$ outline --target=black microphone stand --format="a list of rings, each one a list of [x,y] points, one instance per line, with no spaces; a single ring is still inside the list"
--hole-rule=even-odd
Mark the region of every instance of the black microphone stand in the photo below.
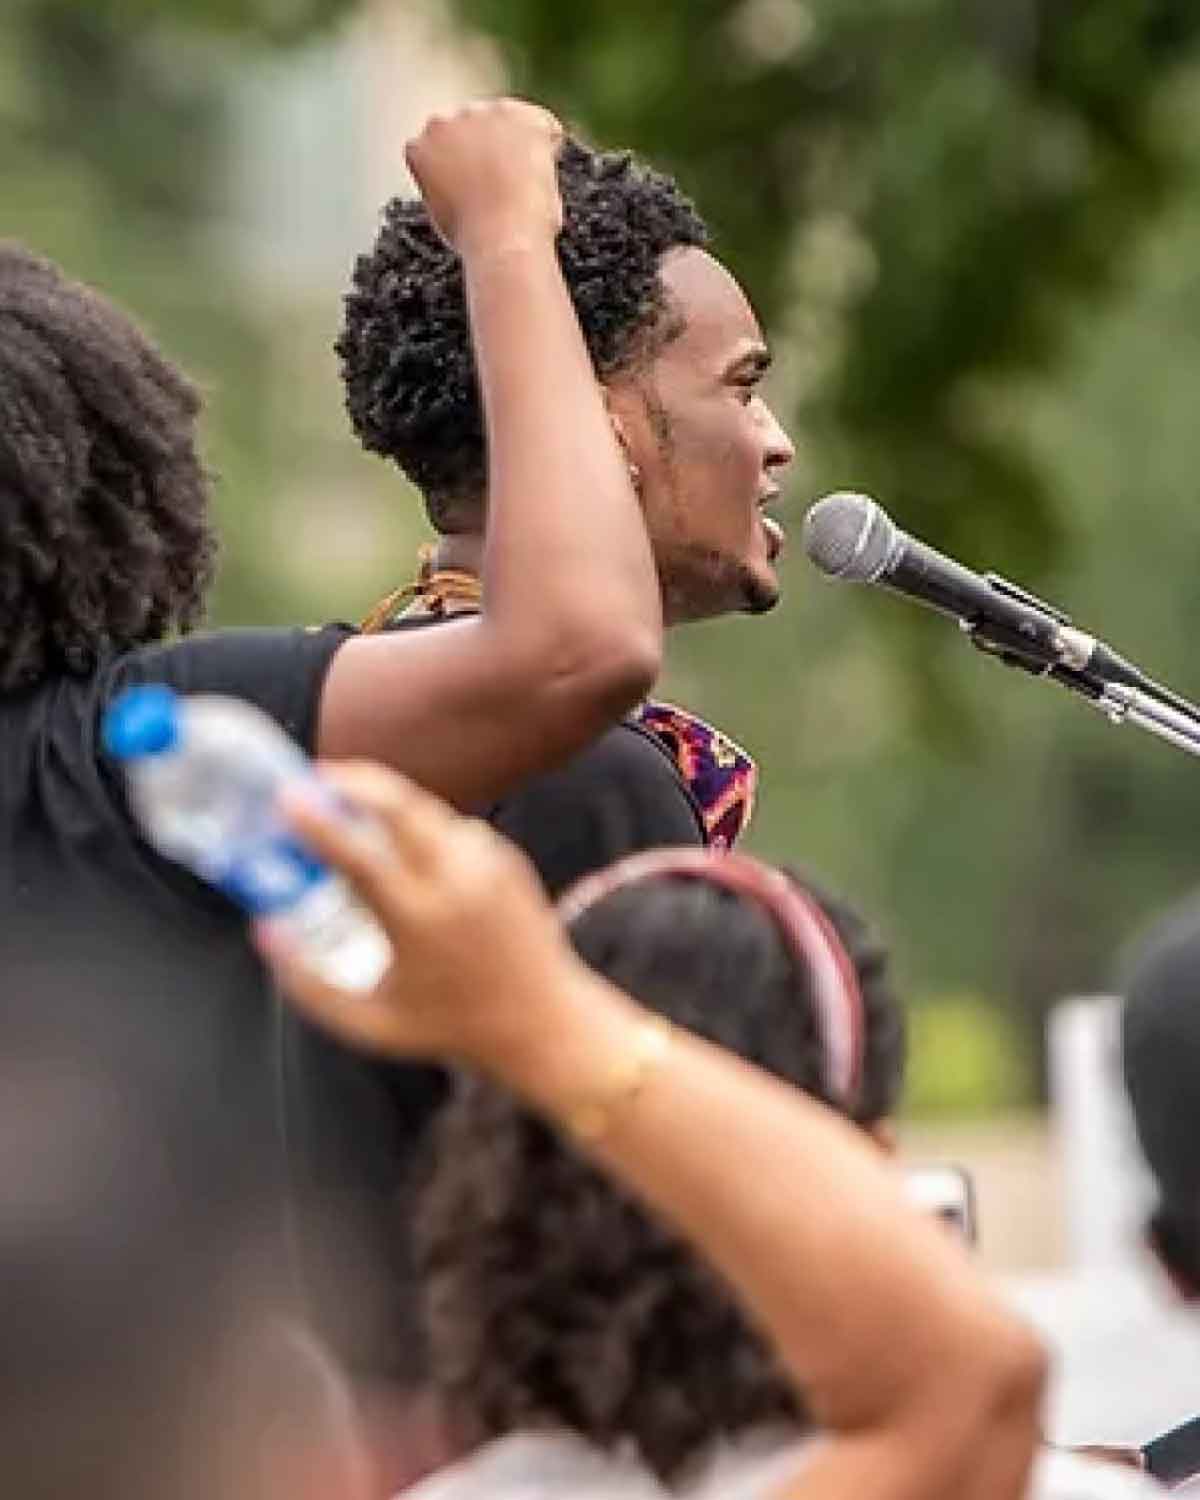
[[[1010,666],[1056,681],[1082,697],[1113,724],[1131,723],[1196,757],[1200,757],[1200,707],[1140,672],[1073,626],[1068,615],[991,572],[984,578],[995,591],[1048,615],[1059,625],[1051,652],[985,620],[960,619],[960,626],[977,648]]]

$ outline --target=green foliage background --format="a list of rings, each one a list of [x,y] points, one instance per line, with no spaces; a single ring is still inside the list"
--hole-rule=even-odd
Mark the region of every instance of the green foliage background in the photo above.
[[[1047,594],[1183,691],[1200,696],[1193,644],[1200,619],[1200,426],[1194,414],[1200,320],[1200,7],[1183,0],[555,0],[445,0],[453,22],[491,36],[517,89],[549,103],[598,141],[633,146],[680,174],[763,313],[780,357],[776,393],[802,446],[793,513],[829,487],[867,488],[909,529],[974,564],[996,568]],[[673,647],[670,690],[719,720],[759,756],[766,781],[753,841],[761,851],[817,867],[877,913],[894,938],[915,996],[969,995],[1017,1024],[1013,1057],[1036,1056],[1042,1013],[1054,995],[1105,985],[1121,940],[1149,913],[1196,880],[1200,766],[1130,730],[1115,731],[1061,695],[977,658],[946,625],[879,595],[826,587],[793,555],[787,605],[768,620],[719,622],[681,634]],[[218,620],[351,616],[406,571],[418,513],[400,483],[357,453],[342,418],[329,342],[337,319],[337,284],[300,298],[251,296],[220,250],[223,190],[242,146],[232,125],[230,78],[299,49],[319,73],[357,7],[345,0],[12,0],[0,16],[0,230],[36,244],[138,311],[210,391],[210,443],[226,546]],[[356,532],[368,540],[335,567],[335,541]],[[995,1050],[1012,1028],[987,1024],[979,1034]]]

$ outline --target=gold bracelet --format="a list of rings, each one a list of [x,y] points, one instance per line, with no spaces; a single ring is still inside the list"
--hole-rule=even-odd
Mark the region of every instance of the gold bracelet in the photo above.
[[[571,1135],[583,1145],[595,1145],[609,1134],[620,1109],[635,1102],[667,1055],[674,1031],[673,1025],[662,1016],[653,1015],[640,1022],[629,1054],[613,1067],[607,1082],[597,1090],[595,1097],[578,1104],[564,1112],[564,1122]]]

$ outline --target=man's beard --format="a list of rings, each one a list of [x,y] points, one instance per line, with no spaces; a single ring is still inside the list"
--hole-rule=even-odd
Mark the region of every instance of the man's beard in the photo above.
[[[778,584],[757,572],[743,561],[694,544],[681,544],[672,549],[670,556],[659,556],[658,567],[667,622],[673,624],[709,619],[732,613],[759,615],[774,609],[781,595]]]
[[[739,569],[742,590],[745,601],[741,612],[753,615],[760,615],[771,611],[779,602],[781,595],[781,589],[777,581],[767,579],[743,564]]]

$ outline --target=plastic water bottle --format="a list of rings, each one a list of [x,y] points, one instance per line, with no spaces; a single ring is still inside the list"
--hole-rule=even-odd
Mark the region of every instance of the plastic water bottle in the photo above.
[[[317,778],[308,757],[266,714],[240,699],[216,695],[181,696],[165,686],[151,685],[128,689],[111,704],[102,727],[105,748],[125,766],[132,809],[149,841],[165,856],[184,865],[231,898],[249,914],[284,924],[312,969],[342,988],[365,991],[373,987],[390,963],[391,951],[387,938],[347,884],[292,832],[275,810],[282,788],[306,782],[335,809],[337,804]]]

